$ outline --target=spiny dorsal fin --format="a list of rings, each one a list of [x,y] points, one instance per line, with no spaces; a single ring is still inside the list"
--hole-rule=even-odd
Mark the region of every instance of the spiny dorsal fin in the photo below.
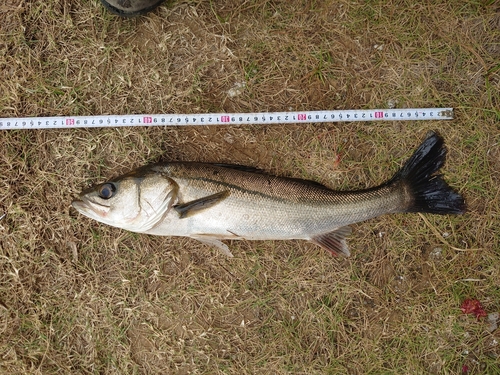
[[[232,169],[246,172],[262,174],[268,174],[265,170],[254,167],[244,166],[245,165],[232,164],[216,163],[215,166]],[[286,179],[289,181],[294,181],[300,184],[304,185],[308,185],[313,187],[326,189],[330,190],[329,188],[322,184],[318,182],[310,180],[306,180],[298,178],[290,177],[281,177],[282,179]]]
[[[232,169],[240,171],[248,172],[253,173],[259,173],[263,174],[267,173],[263,170],[255,167],[251,167],[237,164],[235,164],[215,163],[214,165],[220,167]]]
[[[331,252],[334,255],[340,255],[348,257],[350,254],[346,241],[345,237],[351,234],[351,229],[348,225],[337,229],[331,232],[325,233],[311,238],[311,242],[312,242]]]
[[[195,214],[201,211],[212,207],[219,203],[223,200],[228,197],[230,193],[229,190],[227,190],[208,196],[204,197],[185,203],[177,205],[173,207],[179,214],[179,218],[185,218]]]

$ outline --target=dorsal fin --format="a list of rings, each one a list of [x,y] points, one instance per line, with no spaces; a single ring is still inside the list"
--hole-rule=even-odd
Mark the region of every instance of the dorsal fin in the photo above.
[[[328,190],[332,190],[331,189],[324,185],[316,181],[297,178],[283,177],[290,181],[294,181],[299,183],[303,185],[308,185],[312,187],[320,188]]]
[[[214,163],[213,165],[220,167],[232,169],[240,171],[265,174],[266,172],[263,170],[259,168],[247,166],[236,164]]]
[[[245,165],[232,164],[216,163],[215,166],[237,170],[246,172],[264,174],[269,174],[265,170],[254,167],[244,166]],[[303,184],[318,188],[322,188],[330,190],[329,188],[322,184],[318,182],[311,180],[307,180],[299,178],[287,177],[279,177],[290,181],[294,181]]]

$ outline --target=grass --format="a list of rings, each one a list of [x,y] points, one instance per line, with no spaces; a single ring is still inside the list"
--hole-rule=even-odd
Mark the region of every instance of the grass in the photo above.
[[[500,237],[500,130],[499,9],[496,1],[245,1],[171,1],[152,14],[134,19],[121,19],[107,13],[96,0],[25,2],[9,0],[0,7],[0,117],[68,114],[234,112],[304,109],[402,107],[455,107],[454,121],[228,127],[90,129],[0,132],[0,225],[0,374],[53,374],[160,374],[460,374],[465,364],[469,374],[499,374],[499,331],[488,332],[486,322],[461,313],[459,306],[465,298],[479,298],[488,313],[500,311],[499,259]],[[81,188],[141,165],[160,160],[192,160],[245,164],[281,175],[312,179],[342,190],[376,185],[390,178],[430,128],[442,133],[450,151],[443,174],[466,197],[469,212],[459,217],[404,215],[386,216],[352,226],[351,259],[335,259],[314,245],[299,241],[229,242],[235,258],[227,259],[216,250],[186,238],[164,238],[129,233],[88,220],[70,208],[70,202]],[[247,86],[230,98],[227,92],[243,81]]]

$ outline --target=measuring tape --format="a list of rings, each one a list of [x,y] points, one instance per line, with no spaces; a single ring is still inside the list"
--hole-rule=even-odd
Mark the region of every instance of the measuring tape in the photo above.
[[[212,125],[258,125],[281,124],[336,122],[379,121],[437,120],[449,120],[454,118],[453,108],[411,108],[409,109],[382,109],[360,110],[303,111],[275,112],[243,113],[186,114],[157,114],[77,116],[34,117],[14,118],[0,118],[0,130],[19,129],[41,129],[111,127],[136,126],[189,126]]]

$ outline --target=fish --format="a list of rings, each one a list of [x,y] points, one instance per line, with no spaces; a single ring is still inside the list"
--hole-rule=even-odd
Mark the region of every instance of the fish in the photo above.
[[[164,236],[180,236],[189,237],[218,248],[227,256],[233,255],[223,240],[307,240],[337,255],[350,256],[346,239],[351,233],[350,225],[390,213],[463,214],[466,210],[465,201],[461,194],[451,187],[438,172],[445,163],[447,150],[443,139],[438,133],[431,131],[412,155],[393,177],[379,186],[353,191],[337,191],[314,181],[270,175],[257,168],[230,164],[191,162],[165,162],[146,165],[115,178],[82,191],[71,204],[78,212],[99,222],[133,232]]]

